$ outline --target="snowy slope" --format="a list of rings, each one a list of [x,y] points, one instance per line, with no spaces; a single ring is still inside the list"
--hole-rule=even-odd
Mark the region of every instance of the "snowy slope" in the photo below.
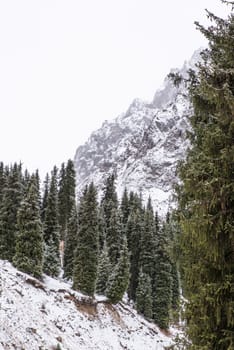
[[[117,175],[117,188],[120,199],[125,187],[136,192],[141,192],[144,200],[151,196],[154,206],[161,214],[165,214],[171,203],[172,187],[176,180],[175,172],[177,161],[183,158],[188,145],[185,135],[188,124],[188,117],[191,113],[191,108],[184,85],[177,90],[170,81],[166,78],[162,87],[156,91],[153,101],[148,103],[136,98],[126,112],[112,121],[105,121],[100,129],[92,133],[86,143],[77,149],[74,161],[77,175],[78,194],[82,192],[83,187],[92,181],[97,185],[100,193],[106,176],[114,171]],[[199,51],[193,55],[190,61],[185,62],[181,70],[175,70],[185,75],[189,68],[193,67],[199,56]]]
[[[88,298],[72,290],[69,285],[63,282],[44,276],[44,283],[14,269],[10,263],[0,260],[1,287],[0,300],[0,350],[57,350],[58,343],[65,350],[120,350],[124,349],[131,350],[161,350],[172,343],[172,336],[163,334],[154,324],[148,322],[136,313],[128,304],[123,302],[116,305],[111,305],[105,302],[104,298],[97,298],[90,304]]]

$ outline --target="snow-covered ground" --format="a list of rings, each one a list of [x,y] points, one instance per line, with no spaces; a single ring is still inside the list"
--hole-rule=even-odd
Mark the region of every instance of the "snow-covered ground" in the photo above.
[[[104,297],[98,297],[91,301],[83,295],[71,289],[70,285],[61,281],[44,276],[43,282],[37,280],[28,275],[18,271],[9,262],[0,260],[0,350],[55,350],[59,349],[66,350],[120,350],[124,349],[131,350],[161,350],[172,343],[172,334],[176,332],[172,329],[167,335],[159,330],[156,325],[147,321],[125,302],[114,305],[107,303]]]

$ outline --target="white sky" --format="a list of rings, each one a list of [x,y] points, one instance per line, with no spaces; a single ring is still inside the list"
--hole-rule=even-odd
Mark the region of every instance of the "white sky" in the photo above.
[[[0,115],[1,121],[0,160],[7,164],[21,160],[31,172],[38,167],[44,178],[45,171],[50,171],[54,164],[59,165],[69,158],[73,158],[77,147],[86,141],[91,132],[100,127],[104,120],[114,118],[125,110],[136,96],[151,101],[155,91],[161,84],[171,67],[180,67],[185,59],[189,59],[195,49],[205,45],[205,40],[199,31],[195,29],[194,21],[198,20],[203,24],[208,23],[204,9],[206,8],[223,17],[228,12],[225,6],[218,0],[65,0],[0,0]]]

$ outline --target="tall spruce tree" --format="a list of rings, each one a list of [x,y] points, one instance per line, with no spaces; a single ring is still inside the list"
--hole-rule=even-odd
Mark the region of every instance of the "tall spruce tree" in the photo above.
[[[97,192],[95,187],[92,182],[88,187],[85,188],[83,196],[81,200],[79,211],[79,229],[77,239],[77,246],[75,251],[73,275],[73,288],[91,296],[94,295],[97,276],[98,260],[98,213]]]
[[[17,226],[17,213],[20,206],[21,201],[23,197],[23,192],[22,169],[21,164],[15,164],[11,168],[7,177],[7,182],[3,192],[3,196],[1,205],[0,210],[0,259],[6,259],[12,261],[13,257],[15,253],[15,241],[18,229]]]
[[[28,189],[29,185],[30,187],[30,183],[31,177],[29,172],[26,168],[25,170],[22,178],[23,190],[23,194],[25,195],[27,193]]]
[[[45,249],[44,264],[43,268],[45,273],[51,276],[58,276],[61,264],[60,264],[59,241],[59,234],[58,211],[58,197],[57,174],[57,169],[55,166],[52,172],[48,196],[47,206],[45,209],[44,234]]]
[[[109,228],[110,224],[111,217],[114,209],[115,211],[118,207],[118,201],[116,189],[115,184],[115,176],[116,175],[112,174],[107,177],[103,190],[103,196],[101,202],[101,206],[103,207],[103,211],[107,229]]]
[[[59,186],[58,201],[59,216],[60,232],[60,237],[63,241],[65,238],[69,219],[71,218],[73,208],[76,202],[75,198],[76,198],[75,190],[76,186],[76,176],[73,161],[69,159],[66,165],[63,163],[61,167],[60,174]]]
[[[69,220],[72,211],[75,203],[76,193],[76,174],[73,161],[70,158],[67,162],[66,169],[66,191],[67,201],[66,199],[67,207],[67,220]]]
[[[146,317],[150,319],[151,319],[153,314],[152,309],[153,302],[152,295],[152,282],[150,276],[142,271],[142,268],[139,273],[139,282],[136,291],[136,308],[138,312],[142,314]]]
[[[209,46],[202,54],[203,61],[198,65],[198,71],[190,73],[190,91],[194,112],[190,119],[192,129],[190,135],[191,148],[188,152],[186,160],[179,168],[179,176],[182,183],[177,189],[182,230],[181,243],[183,252],[182,259],[184,274],[184,280],[188,302],[186,308],[187,312],[188,334],[192,342],[192,349],[230,350],[234,348],[234,224],[234,173],[233,169],[234,159],[234,19],[233,13],[226,19],[221,19],[208,12],[208,16],[213,23],[210,27],[206,28],[198,24],[196,25],[209,41]]]
[[[130,278],[129,282],[128,291],[129,298],[135,301],[136,299],[136,291],[138,283],[139,269],[139,263],[141,248],[141,243],[143,231],[143,216],[140,210],[133,208],[129,216],[126,227],[126,232],[128,243],[128,247],[130,255]]]
[[[59,174],[59,181],[58,185],[59,189],[58,194],[58,205],[59,217],[60,233],[60,237],[63,241],[65,238],[67,227],[67,202],[66,183],[66,168],[65,163],[62,163],[61,166]]]
[[[169,328],[170,315],[172,299],[172,285],[171,262],[168,249],[168,241],[166,236],[165,231],[158,228],[156,231],[156,238],[155,261],[155,268],[153,280],[153,290],[152,294],[153,298],[153,318],[160,328],[165,329]]]
[[[99,250],[101,253],[104,247],[105,242],[106,244],[106,230],[107,232],[105,217],[104,219],[104,214],[103,207],[101,206],[99,206],[98,211],[98,222],[99,240]]]
[[[179,234],[179,226],[176,217],[175,213],[167,213],[166,219],[164,223],[162,228],[164,237],[167,239],[166,249],[169,254],[171,266],[172,289],[172,297],[171,304],[173,317],[174,321],[179,318],[178,317],[180,298],[180,281],[179,277],[178,258],[177,247],[178,241],[177,243],[177,238]]]
[[[108,249],[110,262],[114,266],[117,262],[120,256],[120,251],[122,247],[121,246],[123,242],[123,228],[122,226],[120,213],[118,209],[112,209],[112,210],[108,227],[106,229],[106,241]]]
[[[13,262],[16,267],[21,270],[35,277],[40,278],[42,274],[43,256],[43,234],[41,221],[40,216],[39,193],[37,184],[37,180],[35,174],[31,178],[30,183],[28,187],[26,195],[19,208],[17,216],[18,229],[19,231],[16,238],[16,245],[15,254],[13,258]]]
[[[76,245],[77,245],[78,225],[78,213],[76,205],[74,203],[74,206],[71,212],[70,217],[68,221],[64,247],[63,267],[64,269],[64,277],[68,278],[72,278],[73,274],[74,253]]]
[[[5,191],[6,181],[7,180],[6,177],[4,163],[2,162],[0,162],[0,208],[1,206],[1,202],[2,204],[4,189]]]
[[[105,295],[108,281],[111,273],[111,265],[109,257],[108,250],[106,243],[105,241],[103,248],[103,249],[99,257],[98,269],[98,273],[96,287],[96,293],[99,294]]]
[[[126,226],[130,212],[129,201],[128,193],[127,188],[125,188],[123,194],[121,201],[121,205],[120,205],[122,216],[122,220],[124,227]]]
[[[109,279],[106,290],[106,295],[110,301],[111,302],[115,304],[120,301],[121,301],[127,289],[129,281],[129,256],[126,237],[124,237],[123,242],[122,248],[118,262],[115,266],[115,267]]]
[[[48,198],[50,182],[49,174],[47,173],[45,178],[43,190],[43,193],[41,207],[41,217],[43,224],[45,220],[45,214],[48,203]]]
[[[139,265],[143,272],[143,273],[147,273],[150,277],[152,281],[154,280],[155,268],[155,256],[156,248],[155,229],[155,225],[153,208],[152,205],[150,197],[148,200],[147,207],[144,214],[143,231],[140,244],[141,246],[141,251],[139,261]]]

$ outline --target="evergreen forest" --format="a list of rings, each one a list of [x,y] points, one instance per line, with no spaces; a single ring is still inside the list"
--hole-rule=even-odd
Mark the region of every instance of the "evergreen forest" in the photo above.
[[[38,171],[30,175],[28,171],[23,171],[21,163],[8,166],[0,163],[0,258],[8,260],[20,270],[42,280],[44,273],[50,276],[63,278],[71,281],[74,289],[92,297],[96,294],[104,295],[112,303],[117,303],[125,296],[135,303],[136,309],[147,318],[154,321],[163,329],[167,329],[171,321],[175,321],[178,316],[179,296],[179,278],[177,266],[171,250],[175,234],[176,225],[172,216],[168,214],[165,222],[159,220],[158,215],[153,209],[150,198],[145,207],[139,194],[130,192],[125,189],[122,198],[118,199],[115,185],[116,177],[112,174],[107,177],[100,200],[98,200],[97,190],[93,182],[85,187],[79,201],[76,200],[76,183],[74,166],[72,161],[68,160],[67,164],[62,164],[60,168],[54,167],[50,174],[46,174],[45,181],[41,184]]]
[[[147,203],[143,202],[140,194],[125,189],[120,199],[117,194],[115,174],[107,174],[102,192],[98,191],[94,183],[87,184],[77,201],[74,163],[70,159],[59,168],[55,166],[42,183],[38,171],[31,174],[19,164],[6,165],[0,162],[0,259],[9,260],[15,267],[41,280],[45,274],[71,281],[73,289],[93,298],[96,294],[105,296],[110,303],[117,303],[126,297],[146,319],[154,321],[161,329],[167,330],[171,324],[184,324],[185,337],[182,345],[175,345],[173,349],[204,350],[234,350],[234,344],[234,16],[232,11],[226,20],[206,11],[211,24],[207,29],[196,22],[197,29],[208,39],[208,47],[201,52],[201,59],[194,70],[190,70],[186,79],[174,73],[170,75],[175,84],[185,83],[188,90],[193,112],[189,119],[191,126],[187,133],[190,145],[184,160],[178,164],[177,172],[179,180],[175,188],[176,209],[167,213],[166,218],[160,218],[149,197]],[[222,0],[227,5],[234,9],[234,2]]]

